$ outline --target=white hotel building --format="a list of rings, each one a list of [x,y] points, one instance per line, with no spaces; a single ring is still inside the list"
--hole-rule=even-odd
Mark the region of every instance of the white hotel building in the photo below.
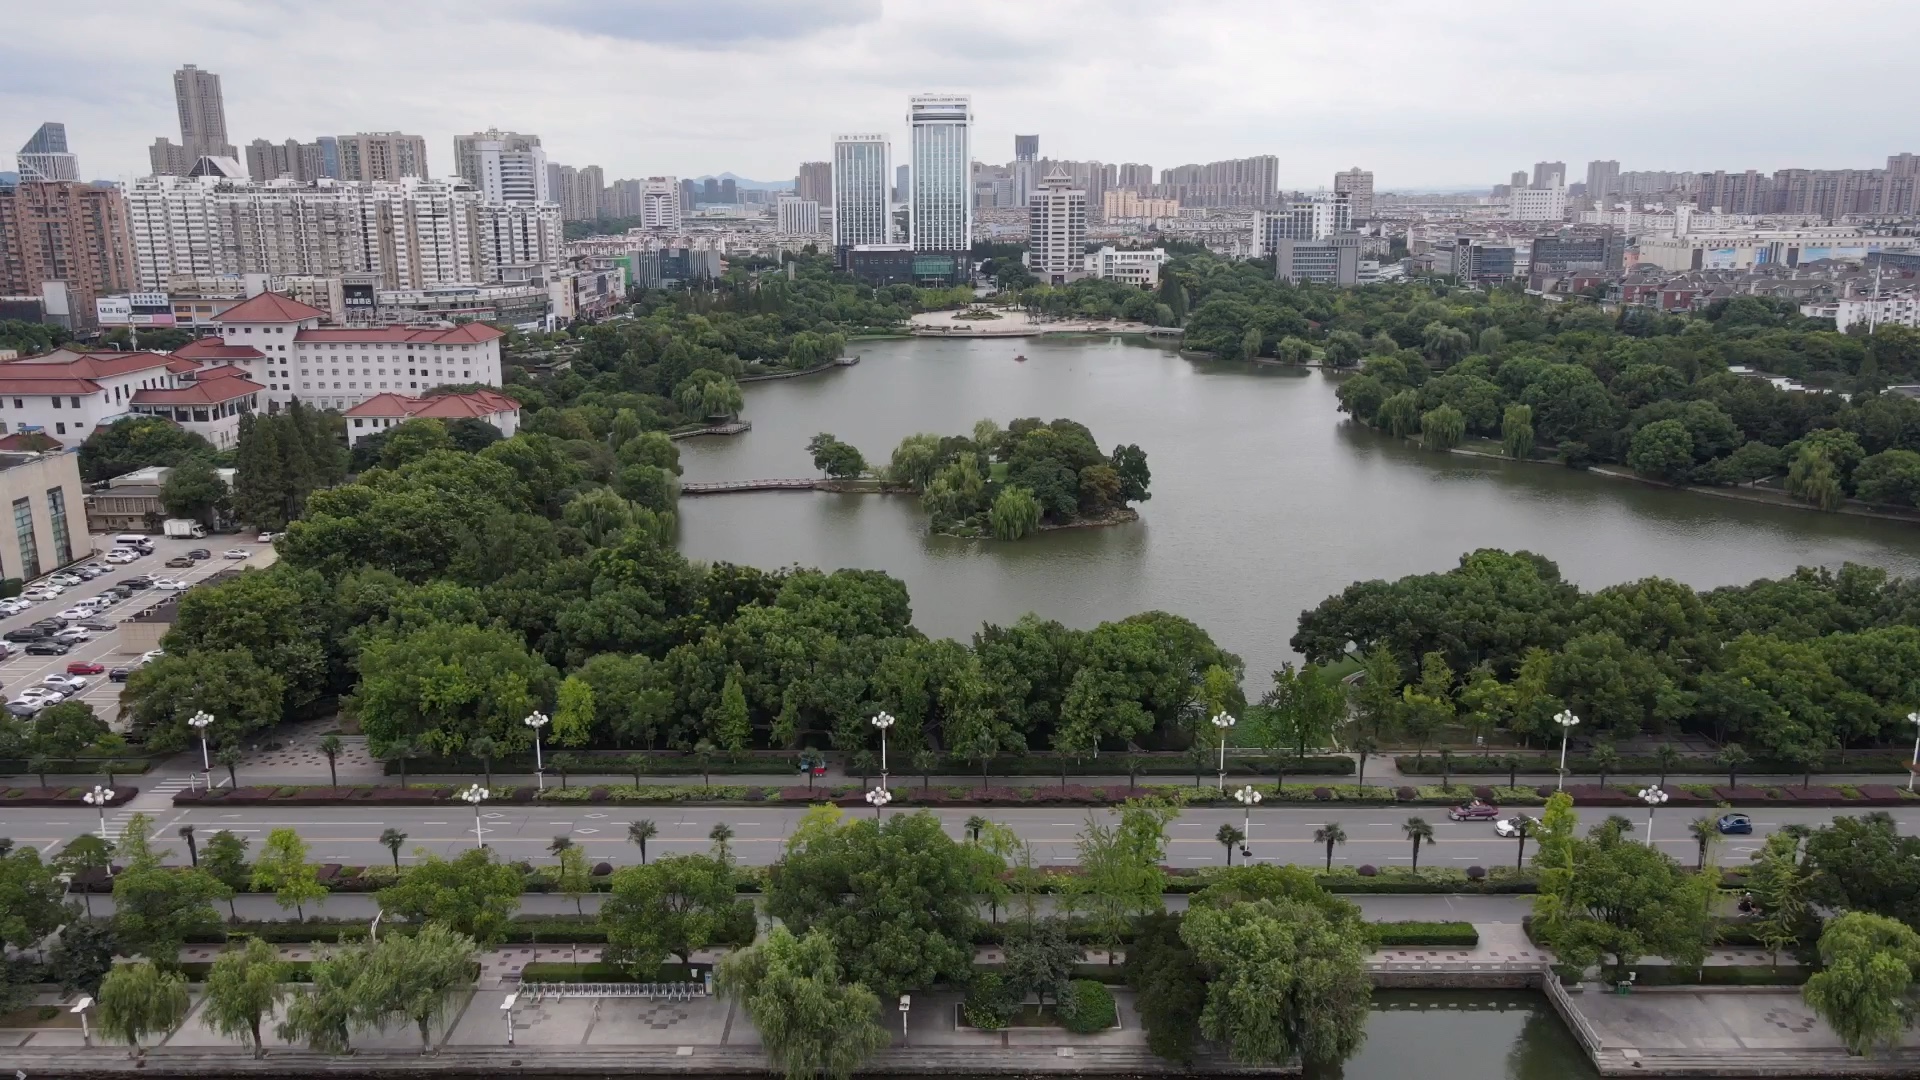
[[[476,321],[457,326],[322,327],[323,311],[274,293],[262,293],[217,315],[220,337],[200,339],[173,353],[178,359],[236,365],[265,390],[266,399],[274,409],[296,400],[312,408],[345,410],[383,393],[417,397],[435,387],[473,383],[499,387],[502,377],[500,343],[504,332]]]
[[[892,235],[890,190],[893,183],[890,142],[885,134],[843,134],[834,136],[832,152],[832,217],[835,247],[889,243]]]
[[[911,96],[908,120],[911,133],[909,242],[915,252],[968,252],[972,247],[973,201],[970,143],[971,109],[968,95],[926,94]]]

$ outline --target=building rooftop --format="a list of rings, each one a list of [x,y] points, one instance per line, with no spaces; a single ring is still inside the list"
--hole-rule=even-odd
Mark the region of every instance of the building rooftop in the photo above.
[[[344,415],[351,417],[462,419],[467,418],[481,418],[495,414],[519,409],[520,403],[505,395],[489,389],[469,392],[414,398],[392,393],[379,394],[347,410]]]
[[[354,343],[369,342],[452,344],[482,343],[504,338],[504,332],[480,322],[470,322],[453,327],[419,327],[400,325],[358,328],[339,328],[331,327],[300,330],[296,336],[298,342],[329,342]]]
[[[277,293],[263,292],[214,316],[213,321],[220,323],[294,323],[325,318],[326,312]]]

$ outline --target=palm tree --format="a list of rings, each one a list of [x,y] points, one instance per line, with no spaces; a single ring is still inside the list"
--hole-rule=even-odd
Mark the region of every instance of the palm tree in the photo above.
[[[1357,786],[1364,787],[1364,773],[1368,757],[1377,750],[1377,742],[1370,736],[1362,736],[1352,743],[1353,750],[1358,756],[1358,765],[1356,781]]]
[[[1421,817],[1415,816],[1407,819],[1403,826],[1403,831],[1412,843],[1412,869],[1417,873],[1420,850],[1423,843],[1429,844],[1437,842],[1432,826]]]
[[[1324,844],[1326,849],[1326,870],[1330,872],[1335,844],[1344,844],[1348,838],[1339,822],[1330,822],[1314,831],[1313,838],[1314,842]]]
[[[471,740],[468,745],[469,752],[481,760],[485,777],[485,786],[490,789],[493,787],[491,764],[499,749],[498,743],[490,737],[482,735]]]
[[[646,819],[629,823],[627,833],[629,840],[639,847],[643,866],[647,861],[647,841],[657,835],[658,829],[654,822]]]
[[[923,790],[930,790],[932,772],[938,768],[940,761],[939,755],[927,747],[923,747],[913,752],[911,762],[913,769],[922,773],[923,777]]]
[[[1666,786],[1668,773],[1680,764],[1682,757],[1670,744],[1663,743],[1654,751],[1654,756],[1658,769],[1659,777],[1658,784],[1663,790]]]
[[[972,815],[966,821],[964,825],[965,830],[971,842],[978,843],[983,830],[989,823],[984,817],[977,815]]]
[[[1129,791],[1137,787],[1137,777],[1143,763],[1141,756],[1130,749],[1125,757],[1124,761],[1129,777]]]
[[[1526,841],[1531,828],[1537,823],[1535,819],[1525,814],[1515,815],[1513,821],[1516,831],[1518,846],[1516,857],[1516,871],[1522,869],[1524,862],[1524,853]]]
[[[407,838],[407,834],[389,826],[379,837],[379,842],[389,849],[396,872],[400,870],[399,853]]]
[[[338,787],[336,761],[343,749],[343,743],[338,735],[330,733],[321,739],[318,745],[319,750],[327,758],[330,775],[330,787]]]
[[[703,787],[711,788],[710,770],[713,757],[716,752],[715,746],[709,740],[703,739],[698,741],[694,747],[693,752],[699,761],[703,776]]]
[[[1751,760],[1740,744],[1736,742],[1726,744],[1716,756],[1717,763],[1728,770],[1729,788],[1737,788],[1737,776],[1740,767]]]
[[[243,756],[239,746],[230,744],[221,748],[216,756],[216,760],[229,769],[230,781],[234,788],[238,788],[236,766]]]
[[[709,833],[710,843],[714,858],[723,863],[729,862],[731,857],[730,842],[735,834],[731,826],[724,822],[714,824]]]
[[[552,839],[547,849],[549,854],[557,858],[565,851],[574,847],[574,842],[570,836],[562,835],[556,835]]]
[[[181,826],[178,830],[178,834],[188,846],[192,866],[197,867],[198,863],[197,846],[195,838],[195,829],[193,825],[188,824]]]
[[[1230,823],[1223,823],[1219,828],[1216,834],[1216,839],[1226,850],[1226,857],[1227,865],[1231,867],[1234,848],[1244,841],[1245,837],[1241,830]]]
[[[1719,835],[1717,821],[1711,817],[1703,815],[1692,820],[1689,824],[1689,831],[1696,841],[1698,848],[1698,859],[1696,869],[1703,872],[1712,846],[1717,840]]]
[[[1617,770],[1620,764],[1620,755],[1611,742],[1600,742],[1595,747],[1590,756],[1598,776],[1598,786],[1605,787],[1609,772]]]

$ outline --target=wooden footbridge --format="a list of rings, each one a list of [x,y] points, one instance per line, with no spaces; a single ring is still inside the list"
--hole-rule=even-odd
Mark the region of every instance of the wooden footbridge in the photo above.
[[[684,483],[679,492],[685,496],[726,494],[730,493],[791,490],[796,491],[810,491],[823,482],[808,478],[783,478],[696,483]]]

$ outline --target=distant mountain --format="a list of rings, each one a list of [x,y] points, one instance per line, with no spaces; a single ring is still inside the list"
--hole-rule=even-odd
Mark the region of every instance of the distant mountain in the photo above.
[[[727,171],[716,175],[691,178],[698,183],[710,178],[718,180],[734,180],[737,189],[770,191],[777,190],[790,190],[793,186],[793,180],[767,181],[755,180],[738,176]]]

